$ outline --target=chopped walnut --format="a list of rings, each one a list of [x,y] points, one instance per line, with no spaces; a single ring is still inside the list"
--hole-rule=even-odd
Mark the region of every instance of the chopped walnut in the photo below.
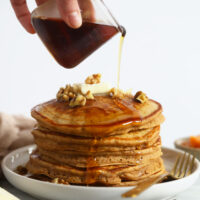
[[[62,184],[69,185],[69,183],[63,179],[57,178],[55,178],[50,182],[58,184]]]
[[[144,102],[148,101],[148,96],[147,98],[146,94],[141,91],[139,91],[135,94],[134,99],[140,103],[146,103]]]
[[[64,88],[64,93],[67,94],[71,91],[71,85],[67,84],[69,85],[65,85],[67,86]]]
[[[133,90],[124,91],[116,88],[112,88],[110,91],[110,96],[112,96],[114,98],[121,98],[121,99],[125,97],[132,97],[131,91]]]
[[[64,179],[60,179],[60,183],[62,184],[69,185],[69,182],[65,181]]]
[[[27,168],[23,166],[19,166],[16,168],[16,172],[21,175],[26,175],[28,172]]]
[[[58,184],[59,183],[59,179],[58,178],[54,178],[52,181],[52,183],[54,183]]]
[[[68,95],[69,98],[71,99],[76,97],[76,94],[72,92],[69,92]]]
[[[94,97],[91,91],[89,91],[87,92],[85,97],[87,98],[85,99],[94,99]]]
[[[77,93],[81,93],[80,88],[79,89],[78,85],[74,84],[72,88],[72,91],[77,94]]]
[[[112,88],[110,91],[110,95],[114,98],[123,98],[124,96],[124,94],[122,90],[116,88]]]
[[[57,94],[57,100],[61,102],[68,102],[70,107],[81,106],[85,105],[87,99],[94,99],[93,93],[89,90],[82,90],[81,84],[76,84],[72,85],[66,85],[66,87],[65,88],[61,87]],[[94,84],[100,83],[101,78],[101,74],[93,74],[93,75],[88,77],[85,81],[86,84]],[[86,85],[88,86],[86,88],[90,86]]]
[[[59,99],[62,95],[63,97],[64,90],[64,89],[65,88],[61,87],[58,92],[57,95],[57,99]]]
[[[86,103],[86,99],[94,99],[94,98],[93,94],[89,91],[87,92],[85,96],[80,93],[79,89],[76,85],[74,86],[68,85],[67,84],[65,88],[60,88],[60,89],[57,94],[57,100],[61,102],[69,102],[69,106],[71,107],[80,106],[84,106]]]
[[[66,85],[66,86],[64,89],[63,87],[61,88],[60,89],[57,94],[57,100],[62,101],[67,101],[65,102],[70,101],[70,99],[74,98],[76,96],[75,93],[72,92],[72,86],[70,85]]]
[[[82,96],[84,95],[78,94],[76,98],[72,99],[69,104],[70,107],[80,106],[84,106],[86,103],[86,97]]]
[[[60,89],[57,94],[57,100],[63,102],[69,102],[73,100],[75,97],[76,99],[77,94],[74,90],[74,88],[70,85],[66,85],[66,87],[64,88],[60,88]]]
[[[64,94],[62,97],[64,101],[67,101],[65,102],[69,101],[69,96],[68,96]]]
[[[97,84],[101,82],[101,74],[97,73],[99,74],[94,74],[91,76],[87,77],[87,79],[85,81],[86,84]]]

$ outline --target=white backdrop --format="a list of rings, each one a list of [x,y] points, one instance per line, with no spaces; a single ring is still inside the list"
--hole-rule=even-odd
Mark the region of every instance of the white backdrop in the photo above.
[[[166,121],[162,127],[161,134],[164,145],[172,146],[175,138],[190,135],[200,134],[200,41],[200,0],[137,0],[105,0],[120,23],[126,27],[127,31],[123,53],[121,75],[121,88],[133,88],[134,92],[141,90],[147,93],[148,96],[158,101],[163,105]],[[9,113],[21,113],[29,116],[30,110],[33,106],[41,102],[54,98],[59,87],[67,83],[83,81],[87,75],[99,72],[103,74],[104,79],[112,83],[116,83],[117,76],[117,60],[119,40],[119,35],[110,41],[76,68],[68,70],[61,67],[55,62],[36,35],[30,35],[25,32],[16,19],[10,5],[9,0],[1,0],[0,7],[0,110]],[[32,10],[35,5],[33,0],[29,0],[29,5]]]

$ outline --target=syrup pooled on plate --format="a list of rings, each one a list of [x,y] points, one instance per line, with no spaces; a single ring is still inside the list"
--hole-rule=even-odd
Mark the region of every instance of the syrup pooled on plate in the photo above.
[[[45,45],[49,51],[57,61],[61,65],[66,68],[72,68],[76,66],[97,49],[112,37],[120,31],[116,27],[108,25],[100,24],[96,23],[84,22],[81,27],[77,29],[73,29],[68,26],[64,21],[60,19],[50,18],[32,18],[32,23],[34,28]]]

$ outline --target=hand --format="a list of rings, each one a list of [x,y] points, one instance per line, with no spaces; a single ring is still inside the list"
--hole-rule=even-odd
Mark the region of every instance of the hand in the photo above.
[[[59,10],[60,14],[62,18],[70,27],[74,28],[78,28],[81,26],[82,22],[78,0],[56,0],[57,6]],[[34,29],[31,24],[31,15],[29,10],[28,9],[27,3],[26,0],[10,0],[13,8],[18,19],[24,28],[30,33],[35,33]],[[36,2],[38,6],[42,4],[48,0],[36,0]]]

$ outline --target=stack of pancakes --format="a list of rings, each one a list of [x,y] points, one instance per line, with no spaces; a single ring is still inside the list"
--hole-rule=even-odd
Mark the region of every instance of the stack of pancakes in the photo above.
[[[70,184],[89,185],[123,186],[128,185],[134,185],[147,178],[157,176],[164,172],[163,162],[161,158],[162,152],[161,153],[160,125],[164,120],[162,113],[162,106],[157,102],[151,100],[141,103],[135,100],[134,96],[127,96],[121,99],[108,96],[95,96],[94,100],[87,100],[86,105],[70,108],[67,102],[61,102],[54,100],[36,106],[32,111],[32,116],[38,121],[38,126],[32,131],[37,145],[37,150],[33,152],[27,165],[28,171],[35,175],[44,175],[54,179],[61,179]]]

